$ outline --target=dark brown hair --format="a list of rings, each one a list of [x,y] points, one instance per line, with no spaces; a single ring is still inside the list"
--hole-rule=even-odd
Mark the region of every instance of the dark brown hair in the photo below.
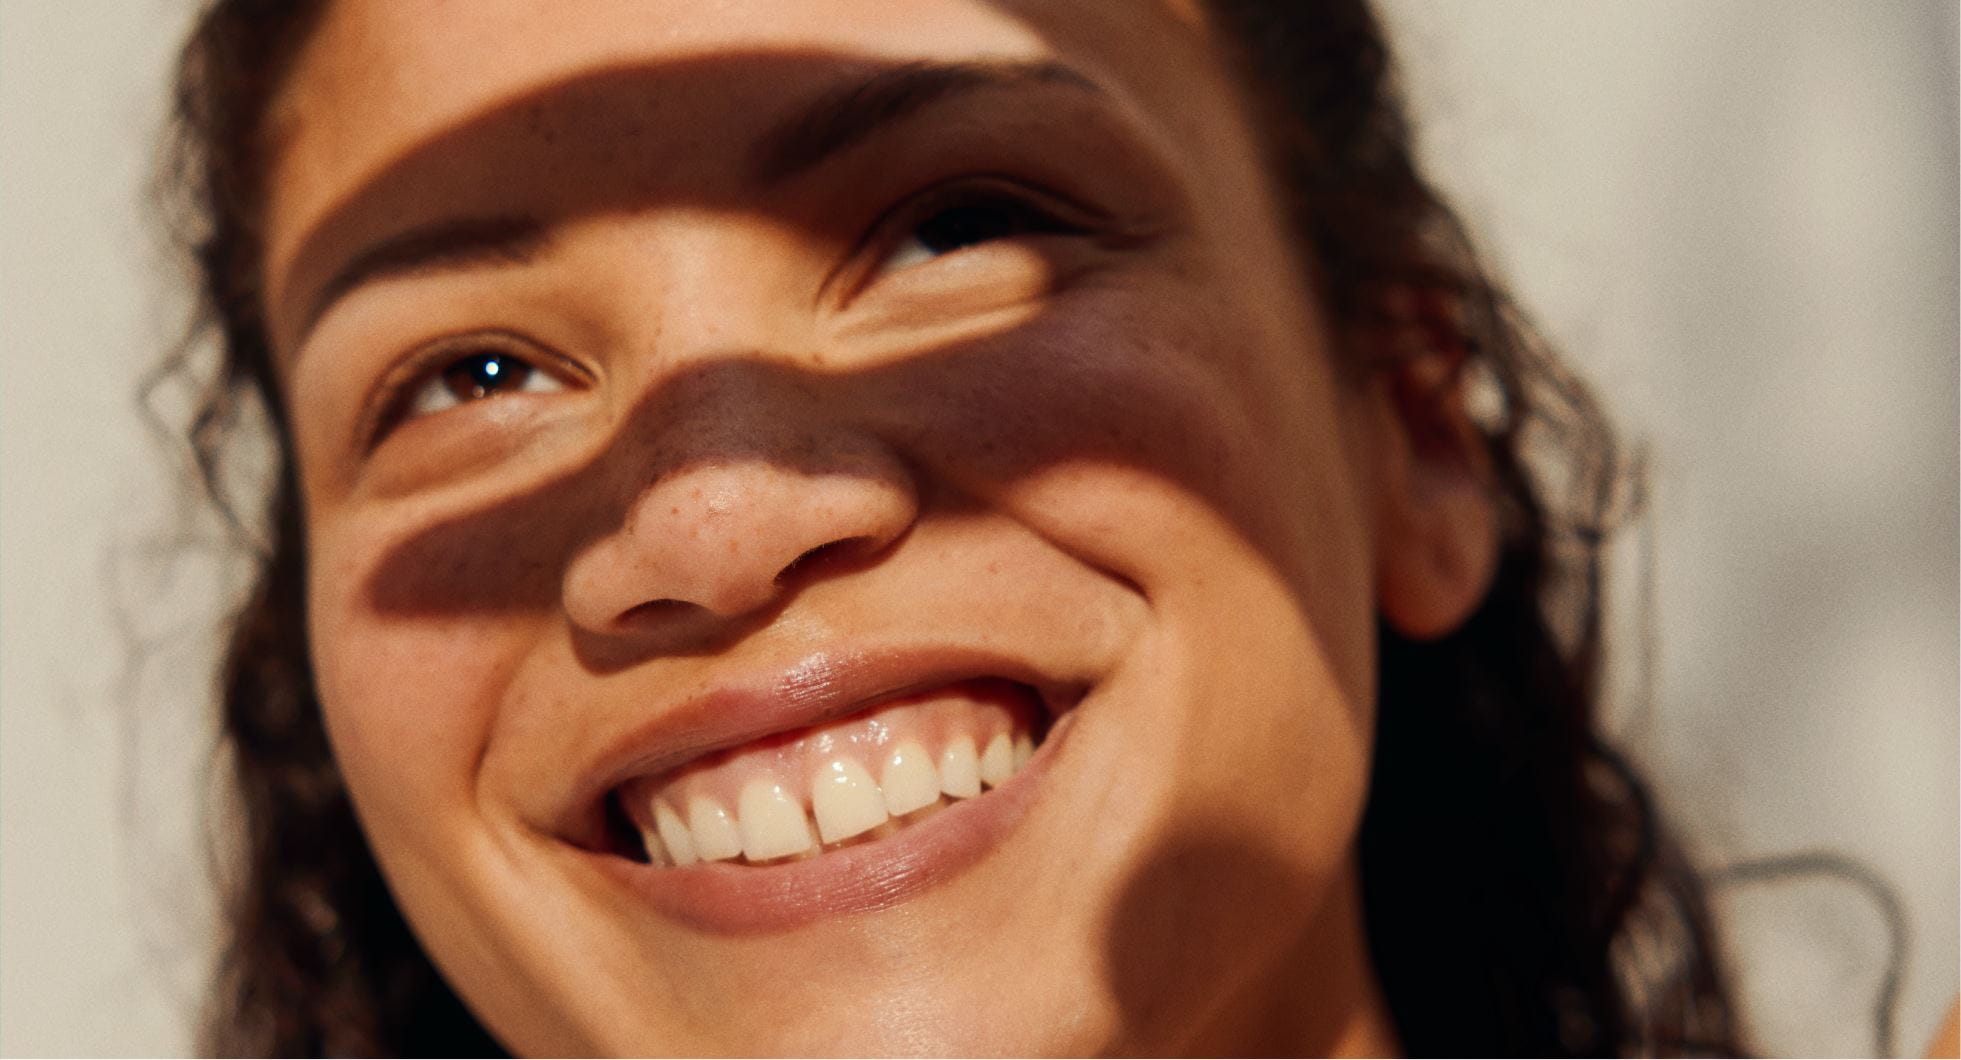
[[[1463,363],[1495,400],[1480,418],[1504,521],[1497,583],[1476,613],[1452,635],[1419,644],[1382,628],[1376,756],[1359,846],[1369,942],[1403,1046],[1413,1054],[1605,1054],[1635,1051],[1739,1051],[1698,883],[1667,837],[1637,773],[1600,735],[1601,547],[1626,503],[1625,476],[1600,412],[1483,272],[1455,216],[1419,173],[1381,28],[1365,0],[1210,0],[1209,8],[1237,66],[1318,295],[1340,336],[1411,323]],[[201,279],[197,328],[165,370],[204,381],[189,441],[214,496],[241,414],[262,413],[277,451],[256,585],[231,634],[221,692],[223,734],[240,804],[237,875],[227,881],[226,935],[203,1046],[220,1054],[478,1053],[498,1050],[425,957],[393,902],[357,823],[325,736],[305,644],[304,540],[287,432],[256,289],[265,107],[317,19],[323,0],[217,0],[199,22],[180,63],[168,184],[177,197],[175,219]]]

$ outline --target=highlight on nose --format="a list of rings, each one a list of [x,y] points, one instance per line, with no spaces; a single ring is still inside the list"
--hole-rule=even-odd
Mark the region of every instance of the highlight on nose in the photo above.
[[[897,540],[915,519],[916,501],[909,481],[899,467],[854,467],[853,472],[810,473],[758,460],[693,468],[670,474],[631,499],[618,529],[594,541],[567,568],[564,607],[574,623],[597,634],[625,632],[677,618],[709,615],[734,618],[750,614],[841,565],[873,557]]]

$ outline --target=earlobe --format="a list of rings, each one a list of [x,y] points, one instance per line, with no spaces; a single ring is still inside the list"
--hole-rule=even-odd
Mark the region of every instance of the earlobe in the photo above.
[[[1466,407],[1464,380],[1465,352],[1460,348],[1432,349],[1388,361],[1370,380],[1370,401],[1376,412],[1377,529],[1376,588],[1378,609],[1384,621],[1400,635],[1419,640],[1440,638],[1459,628],[1482,602],[1495,576],[1500,546],[1499,519],[1486,443]]]

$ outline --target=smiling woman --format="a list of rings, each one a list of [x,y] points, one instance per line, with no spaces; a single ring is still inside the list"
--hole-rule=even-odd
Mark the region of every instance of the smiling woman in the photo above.
[[[1529,341],[1412,165],[1378,27],[1361,3],[922,0],[918,3],[297,4],[223,0],[202,21],[182,64],[179,137],[208,312],[227,357],[207,418],[257,399],[280,447],[270,554],[231,647],[224,702],[247,839],[208,1043],[216,1052],[829,1053],[1533,1053],[1736,1048],[1695,885],[1593,718],[1596,549],[1612,500],[1612,457],[1584,393]]]

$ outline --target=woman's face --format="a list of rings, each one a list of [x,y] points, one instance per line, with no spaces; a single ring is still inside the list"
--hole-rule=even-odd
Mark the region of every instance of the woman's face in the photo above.
[[[1360,927],[1352,845],[1366,790],[1377,614],[1461,606],[1448,581],[1397,574],[1421,533],[1397,419],[1376,383],[1339,372],[1218,52],[1189,4],[1133,0],[589,2],[346,0],[329,9],[272,112],[265,293],[293,426],[306,518],[311,649],[334,750],[377,857],[422,942],[472,1009],[514,1050],[553,1053],[995,1053],[1389,1049]]]

